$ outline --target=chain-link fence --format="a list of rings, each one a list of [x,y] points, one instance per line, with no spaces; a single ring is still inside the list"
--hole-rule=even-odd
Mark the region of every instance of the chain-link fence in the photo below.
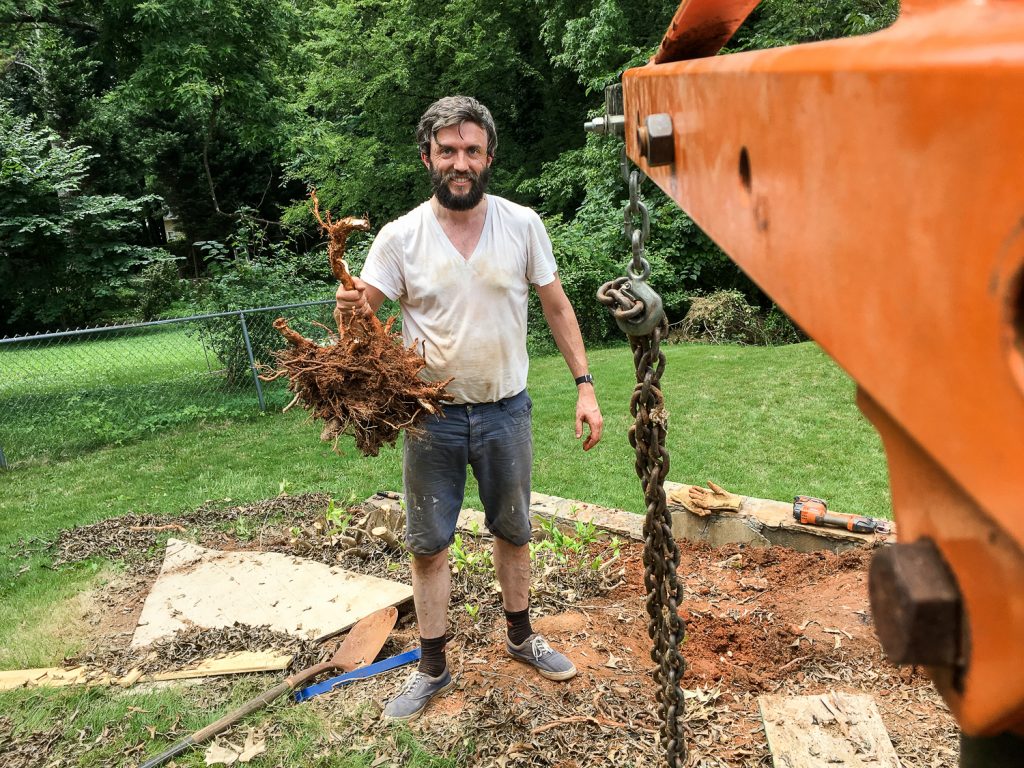
[[[323,340],[332,322],[333,300],[326,300],[141,323],[0,339],[0,467],[32,459],[63,458],[191,421],[235,417],[283,407],[290,400],[285,378],[267,384],[256,377],[261,366],[273,366],[273,352],[286,344],[271,323],[283,315],[294,329],[313,339]]]

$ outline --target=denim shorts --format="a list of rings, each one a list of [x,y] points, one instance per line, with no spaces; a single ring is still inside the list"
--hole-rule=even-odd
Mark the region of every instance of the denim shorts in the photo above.
[[[493,403],[444,405],[445,418],[430,416],[421,425],[422,433],[404,440],[403,471],[406,508],[406,544],[413,554],[426,556],[441,552],[452,543],[464,498],[467,465],[471,467],[478,484],[488,530],[495,536],[518,546],[526,544],[531,536],[529,511],[532,456],[532,401],[525,390],[516,395]]]

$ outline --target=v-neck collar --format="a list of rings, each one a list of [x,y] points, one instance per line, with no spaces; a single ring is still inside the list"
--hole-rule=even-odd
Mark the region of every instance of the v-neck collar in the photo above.
[[[485,216],[478,240],[472,252],[468,257],[464,256],[451,241],[437,217],[430,200],[425,203],[435,232],[451,253],[464,263],[468,263],[474,259],[481,250],[490,224],[494,206],[489,195],[485,195],[486,205]]]

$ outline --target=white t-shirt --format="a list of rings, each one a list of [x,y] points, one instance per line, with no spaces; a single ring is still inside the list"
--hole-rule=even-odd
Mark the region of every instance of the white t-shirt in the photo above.
[[[420,375],[427,380],[455,379],[448,387],[458,403],[492,402],[518,393],[526,387],[528,368],[526,341],[529,284],[544,286],[554,281],[557,268],[549,238],[540,218],[533,210],[493,195],[487,195],[486,217],[479,242],[469,259],[465,259],[447,238],[428,201],[382,228],[372,245],[360,277],[390,299],[399,301],[403,315],[403,338],[408,346],[414,342],[428,365]]]

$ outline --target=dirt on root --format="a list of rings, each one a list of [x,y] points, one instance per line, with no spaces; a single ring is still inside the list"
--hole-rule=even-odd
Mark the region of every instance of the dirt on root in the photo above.
[[[464,534],[453,552],[454,573],[448,658],[457,685],[409,726],[420,747],[465,766],[608,766],[657,764],[664,759],[658,744],[659,714],[654,694],[644,588],[641,544],[602,536],[573,551],[535,544],[531,593],[533,625],[574,662],[580,674],[565,684],[548,681],[505,653],[500,598],[488,558],[489,542]],[[956,724],[927,677],[920,670],[894,667],[884,659],[874,633],[867,593],[868,548],[844,553],[800,553],[781,548],[713,547],[681,541],[680,575],[685,593],[680,612],[687,629],[684,643],[688,766],[770,766],[771,760],[757,704],[759,695],[811,695],[834,691],[872,695],[904,767],[953,768],[957,762]],[[200,544],[223,548],[289,551],[347,568],[409,583],[408,557],[379,543],[355,558],[329,536],[314,537],[324,510],[307,497],[295,497],[292,513],[286,498],[274,501],[274,516],[253,504],[249,538],[238,539],[229,531],[186,525]],[[350,749],[366,753],[373,765],[404,765],[414,757],[409,739],[380,721],[380,709],[409,672],[401,668],[297,705],[311,707],[327,722],[326,736],[314,738],[306,754],[309,764]],[[94,627],[93,647],[127,647],[133,620],[156,574],[162,553],[149,550],[132,561],[130,578],[116,581],[97,598],[105,616]],[[0,727],[0,762],[33,738],[58,757],[63,749],[50,733],[12,735],[9,727]],[[381,654],[385,657],[418,645],[415,615],[406,611]],[[178,663],[189,661],[187,649],[218,646],[200,633],[171,656]],[[245,643],[246,629],[236,629],[232,643]],[[160,734],[168,744],[187,732]],[[148,743],[132,746],[151,755],[156,748]],[[336,640],[319,650],[322,657],[332,654]]]

